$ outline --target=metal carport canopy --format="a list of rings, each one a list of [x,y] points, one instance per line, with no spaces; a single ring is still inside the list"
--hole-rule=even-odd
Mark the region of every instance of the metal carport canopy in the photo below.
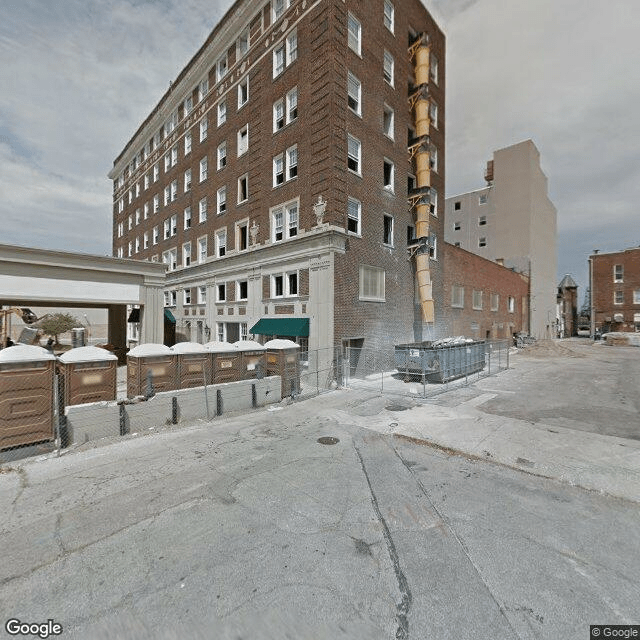
[[[252,334],[287,336],[309,337],[309,318],[262,318],[248,332]]]

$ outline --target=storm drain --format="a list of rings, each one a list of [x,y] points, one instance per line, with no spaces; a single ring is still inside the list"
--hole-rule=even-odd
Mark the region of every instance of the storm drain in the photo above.
[[[317,439],[317,442],[324,445],[333,445],[339,442],[339,440],[337,437],[325,436]]]

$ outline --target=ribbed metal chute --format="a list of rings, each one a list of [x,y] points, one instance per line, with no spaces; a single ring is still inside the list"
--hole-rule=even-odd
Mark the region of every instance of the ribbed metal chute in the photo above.
[[[431,210],[430,189],[431,185],[430,120],[430,102],[429,91],[430,69],[430,49],[428,37],[423,33],[408,50],[414,63],[417,88],[410,94],[409,101],[413,110],[416,138],[409,143],[410,158],[416,162],[416,189],[409,196],[409,204],[415,211],[416,245],[412,250],[416,265],[416,278],[423,322],[431,323],[435,322],[435,312],[430,271],[430,240],[429,215]]]

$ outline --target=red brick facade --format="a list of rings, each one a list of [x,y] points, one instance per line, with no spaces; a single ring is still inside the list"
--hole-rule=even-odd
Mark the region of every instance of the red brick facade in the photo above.
[[[515,333],[528,332],[528,310],[529,282],[528,277],[448,243],[444,243],[444,298],[442,323],[446,326],[449,335],[459,335],[479,339],[510,339]]]
[[[591,255],[590,259],[592,266],[592,283],[591,287],[592,305],[592,310],[595,320],[594,330],[602,332],[617,331],[640,331],[640,247],[613,253],[602,253]]]

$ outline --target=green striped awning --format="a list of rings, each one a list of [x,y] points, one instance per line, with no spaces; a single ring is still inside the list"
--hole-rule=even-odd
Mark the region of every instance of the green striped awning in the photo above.
[[[253,334],[288,337],[294,336],[305,337],[309,336],[309,318],[262,318],[248,332]]]

